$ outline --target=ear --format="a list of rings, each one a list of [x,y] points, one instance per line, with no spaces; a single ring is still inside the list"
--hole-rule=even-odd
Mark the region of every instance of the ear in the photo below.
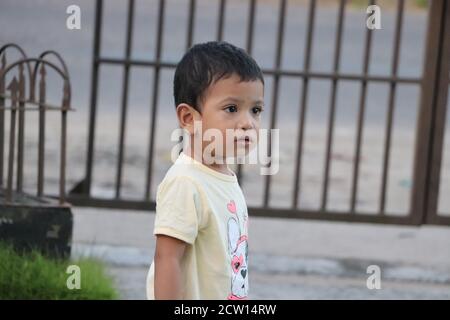
[[[187,130],[191,135],[194,134],[194,121],[198,121],[202,119],[201,118],[200,113],[191,106],[185,103],[182,103],[177,106],[176,111],[180,127]]]

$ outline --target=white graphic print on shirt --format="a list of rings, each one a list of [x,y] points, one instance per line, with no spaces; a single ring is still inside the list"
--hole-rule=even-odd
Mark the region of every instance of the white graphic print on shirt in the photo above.
[[[228,221],[228,239],[229,251],[231,259],[232,276],[231,283],[231,292],[228,297],[229,300],[236,300],[247,299],[248,291],[248,274],[247,270],[248,252],[248,232],[247,234],[248,226],[248,217],[245,211],[241,215],[244,220],[244,232],[241,231],[239,216],[235,202],[232,199],[227,205],[227,209],[231,216]]]

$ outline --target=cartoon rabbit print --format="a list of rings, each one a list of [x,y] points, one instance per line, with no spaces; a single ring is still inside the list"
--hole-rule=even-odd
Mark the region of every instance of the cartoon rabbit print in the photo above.
[[[240,225],[239,216],[235,202],[232,199],[227,205],[227,209],[231,216],[228,220],[228,239],[229,253],[231,257],[232,278],[231,283],[231,292],[228,297],[229,300],[236,300],[247,299],[248,291],[248,275],[247,271],[248,251],[247,233],[248,227],[248,217],[246,212],[241,212],[244,220],[244,234],[242,234]]]

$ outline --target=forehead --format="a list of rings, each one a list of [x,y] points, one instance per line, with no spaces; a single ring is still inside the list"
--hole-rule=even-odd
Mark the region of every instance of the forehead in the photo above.
[[[219,80],[209,86],[204,95],[204,104],[216,104],[226,100],[229,98],[235,98],[233,99],[247,102],[262,102],[264,94],[264,85],[259,79],[252,81],[241,81],[238,75],[233,74],[233,75]]]

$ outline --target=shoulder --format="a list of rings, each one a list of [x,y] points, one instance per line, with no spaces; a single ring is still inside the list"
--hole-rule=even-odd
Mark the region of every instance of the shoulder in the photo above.
[[[173,167],[169,170],[161,182],[158,187],[158,193],[162,192],[169,188],[177,187],[186,188],[185,192],[186,191],[193,193],[202,193],[203,191],[201,184],[196,176],[192,174],[187,170],[183,170],[179,166],[174,170],[172,169]]]
[[[167,187],[168,186],[178,185],[178,184],[191,186],[193,191],[202,192],[203,188],[201,182],[199,178],[199,173],[193,166],[183,162],[177,161],[172,165],[166,173],[163,179],[158,187],[158,191]]]
[[[163,180],[158,187],[156,198],[156,213],[170,210],[172,214],[181,213],[185,214],[186,212],[193,213],[197,216],[199,227],[202,228],[207,224],[208,218],[207,212],[208,202],[204,190],[195,177],[184,172],[180,173],[180,172],[175,173],[169,170]]]
[[[191,166],[188,166],[182,163],[176,163],[169,169],[160,184],[158,185],[156,197],[156,202],[165,202],[169,201],[171,203],[185,203],[192,200],[198,208],[204,208],[207,203],[207,197],[205,193],[205,189],[198,176],[194,171]]]

